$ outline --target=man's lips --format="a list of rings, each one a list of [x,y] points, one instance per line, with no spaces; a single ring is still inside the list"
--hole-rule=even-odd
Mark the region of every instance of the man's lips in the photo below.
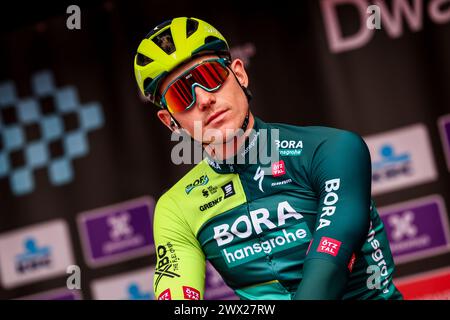
[[[226,112],[228,111],[226,110],[223,110],[215,112],[207,118],[206,125],[210,124],[213,121],[219,117]]]

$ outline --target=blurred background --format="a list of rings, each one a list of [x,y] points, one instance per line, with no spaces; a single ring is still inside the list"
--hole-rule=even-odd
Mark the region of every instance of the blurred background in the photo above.
[[[407,299],[448,299],[450,295],[450,243],[448,217],[450,192],[450,0],[327,0],[287,2],[237,1],[136,1],[92,0],[88,1],[42,1],[1,4],[0,17],[0,299],[154,299],[151,282],[155,260],[151,226],[155,200],[189,169],[190,165],[173,165],[170,157],[172,145],[169,132],[156,118],[156,108],[141,97],[134,79],[133,58],[139,42],[157,24],[177,16],[197,17],[214,25],[225,37],[232,48],[232,54],[245,62],[254,98],[251,103],[253,113],[268,122],[281,122],[304,126],[315,125],[335,127],[356,132],[364,138],[371,152],[373,172],[373,196],[386,227],[397,268],[395,281]],[[235,299],[234,295],[224,284],[214,269],[208,266],[205,299]],[[381,29],[369,29],[367,7],[374,3],[381,9]],[[74,28],[73,12],[67,8],[75,4],[80,10],[79,29]],[[76,290],[67,290],[67,283],[71,283]]]

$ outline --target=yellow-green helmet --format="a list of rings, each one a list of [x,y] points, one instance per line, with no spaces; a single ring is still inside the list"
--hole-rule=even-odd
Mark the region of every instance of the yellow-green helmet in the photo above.
[[[195,18],[179,17],[165,22],[154,28],[141,42],[138,48],[134,61],[134,70],[137,83],[142,93],[149,98],[151,102],[161,107],[156,98],[159,83],[167,74],[179,65],[195,56],[211,53],[221,55],[229,56],[229,47],[224,37],[212,26],[204,21]]]

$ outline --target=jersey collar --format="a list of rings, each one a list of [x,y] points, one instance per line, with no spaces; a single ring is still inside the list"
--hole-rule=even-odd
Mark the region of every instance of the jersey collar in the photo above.
[[[258,151],[267,146],[267,141],[270,141],[270,132],[268,124],[257,117],[254,117],[254,125],[243,145],[241,146],[236,155],[224,161],[220,162],[216,161],[207,154],[205,159],[211,168],[218,173],[238,173],[244,171],[248,166],[260,163],[259,162]]]

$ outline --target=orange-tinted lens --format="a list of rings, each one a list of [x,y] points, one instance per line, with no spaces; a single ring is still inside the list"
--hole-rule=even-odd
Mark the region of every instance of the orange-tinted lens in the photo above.
[[[228,69],[216,61],[211,61],[200,64],[174,81],[167,90],[164,97],[168,108],[171,113],[174,113],[186,110],[188,108],[193,104],[194,100],[192,85],[198,84],[210,91],[217,90],[226,79],[229,73]]]

